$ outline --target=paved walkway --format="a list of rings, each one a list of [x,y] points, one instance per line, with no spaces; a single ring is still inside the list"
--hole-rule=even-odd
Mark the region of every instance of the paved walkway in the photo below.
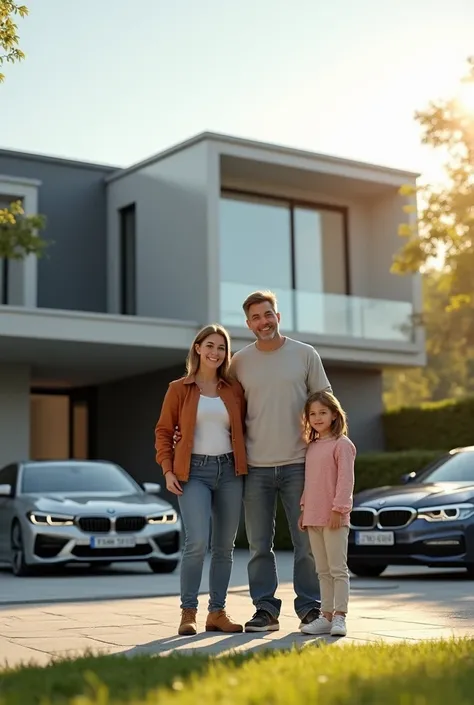
[[[185,652],[196,650],[222,655],[233,650],[258,650],[270,648],[286,648],[316,641],[315,637],[303,637],[297,629],[298,621],[293,613],[293,590],[290,582],[280,584],[279,595],[283,601],[280,631],[266,634],[223,635],[201,632],[195,637],[177,637],[176,630],[179,613],[177,596],[138,597],[134,599],[98,600],[47,603],[3,604],[0,608],[0,663],[8,662],[10,666],[23,662],[45,664],[58,655],[79,655],[87,650],[97,653],[122,653],[132,656],[140,653],[167,654],[173,651]],[[349,634],[346,639],[318,638],[336,644],[357,643],[448,638],[452,636],[474,636],[474,599],[472,584],[461,574],[433,574],[421,572],[417,575],[397,573],[375,580],[366,581],[354,579],[352,585],[351,613],[348,620]],[[247,585],[234,582],[229,597],[229,611],[235,619],[245,622],[252,612]],[[291,567],[290,556],[279,556],[280,574],[287,577]],[[203,630],[207,595],[202,595],[199,626]],[[236,574],[242,577],[245,556],[238,556]],[[109,574],[108,579],[115,585],[118,579]]]

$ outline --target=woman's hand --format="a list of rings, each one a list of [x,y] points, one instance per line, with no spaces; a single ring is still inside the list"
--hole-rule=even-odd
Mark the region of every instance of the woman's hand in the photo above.
[[[303,532],[307,530],[308,529],[304,526],[303,525],[303,512],[301,512],[299,517],[298,520],[298,529]]]
[[[179,496],[183,494],[182,488],[176,476],[173,472],[167,472],[165,476],[167,490],[174,494]]]
[[[333,510],[331,514],[329,525],[328,525],[330,529],[338,529],[342,527],[343,515],[339,512],[337,512]]]

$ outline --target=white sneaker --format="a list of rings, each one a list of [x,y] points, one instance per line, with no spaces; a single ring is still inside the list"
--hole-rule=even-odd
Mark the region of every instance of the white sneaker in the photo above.
[[[299,629],[302,633],[310,635],[314,635],[331,634],[331,622],[322,615],[308,624],[304,625]]]
[[[341,636],[343,637],[347,635],[346,618],[342,615],[335,615],[332,620],[330,632],[331,636]]]

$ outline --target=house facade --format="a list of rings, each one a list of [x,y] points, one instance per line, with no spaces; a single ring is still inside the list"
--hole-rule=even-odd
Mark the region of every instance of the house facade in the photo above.
[[[425,364],[423,330],[411,326],[412,316],[421,310],[421,282],[418,276],[400,277],[390,273],[391,260],[401,244],[397,233],[404,201],[397,192],[402,184],[417,182],[415,174],[206,132],[126,170],[0,150],[0,205],[21,198],[27,213],[43,213],[48,219],[44,235],[51,243],[44,258],[2,263],[0,278],[0,465],[23,458],[101,457],[121,463],[140,481],[156,477],[153,430],[168,382],[183,373],[185,355],[198,328],[216,320],[230,329],[234,351],[252,341],[241,306],[248,293],[257,288],[270,288],[278,295],[282,332],[317,347],[334,389],[348,412],[352,436],[361,451],[382,449],[382,370],[390,366],[407,367]]]

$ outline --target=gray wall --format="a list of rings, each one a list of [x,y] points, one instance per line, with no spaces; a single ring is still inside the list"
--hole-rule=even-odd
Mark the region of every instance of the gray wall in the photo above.
[[[161,468],[156,464],[154,445],[154,429],[160,413],[162,401],[170,381],[184,375],[184,361],[182,366],[139,376],[100,386],[98,390],[98,457],[116,462],[122,466],[139,482],[148,481],[160,482],[165,487]],[[175,497],[163,489],[162,496],[177,504]]]
[[[28,366],[9,364],[0,366],[0,467],[12,462],[29,458],[30,448],[30,371]]]
[[[210,192],[209,179],[209,149],[207,143],[201,143],[120,177],[108,184],[109,313],[120,313],[120,279],[119,210],[132,203],[136,203],[137,315],[141,316],[207,322],[209,306],[208,285],[208,228]],[[215,201],[219,187],[216,183]]]
[[[101,312],[107,311],[106,278],[107,274],[106,253],[106,199],[104,177],[111,172],[111,168],[25,155],[7,154],[0,151],[0,174],[24,178],[40,180],[38,211],[48,217],[47,230],[43,233],[46,239],[54,241],[47,253],[38,263],[38,307]]]
[[[335,394],[339,399],[348,416],[349,426],[349,435],[356,445],[359,452],[383,450],[384,446],[383,432],[381,415],[383,411],[382,386],[382,372],[378,370],[341,368],[332,368],[327,366],[326,371]]]

